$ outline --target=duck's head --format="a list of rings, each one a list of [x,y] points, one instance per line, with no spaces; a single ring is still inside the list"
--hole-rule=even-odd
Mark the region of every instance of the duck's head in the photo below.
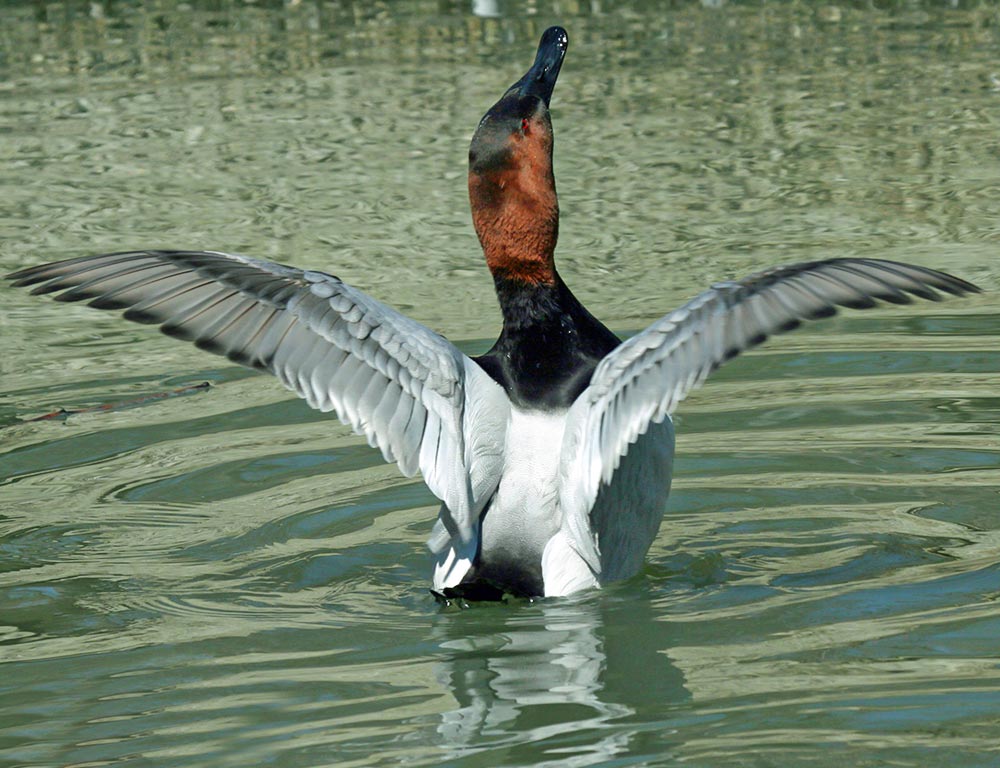
[[[469,156],[469,190],[474,225],[484,251],[488,265],[495,277],[539,284],[553,284],[556,278],[552,258],[558,234],[558,207],[552,164],[553,134],[549,111],[549,103],[568,45],[568,34],[560,27],[550,27],[542,36],[533,65],[483,117],[472,139]]]

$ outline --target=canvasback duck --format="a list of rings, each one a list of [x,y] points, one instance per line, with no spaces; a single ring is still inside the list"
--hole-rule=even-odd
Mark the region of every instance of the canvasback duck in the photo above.
[[[445,338],[331,275],[223,252],[143,251],[90,256],[22,269],[8,276],[15,284],[102,309],[123,309],[127,320],[159,325],[162,331],[241,364],[272,373],[316,409],[334,412],[409,477],[419,473],[442,504],[428,544],[435,557],[432,589],[439,597],[473,599],[565,595],[637,574],[659,527],[671,486],[674,434],[670,415],[680,401],[719,365],[772,335],[795,328],[802,320],[833,316],[838,305],[862,310],[882,301],[904,305],[913,296],[931,300],[979,291],[972,283],[925,267],[867,258],[844,258],[774,267],[737,281],[720,282],[624,342],[584,308],[560,277],[554,263],[559,217],[552,162],[553,134],[548,105],[569,43],[565,30],[556,26],[544,32],[533,65],[482,118],[471,142],[468,181],[473,223],[495,283],[503,320],[499,338],[486,354],[469,358]]]

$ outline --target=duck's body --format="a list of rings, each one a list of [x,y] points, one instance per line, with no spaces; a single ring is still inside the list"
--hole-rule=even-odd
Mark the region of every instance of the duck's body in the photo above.
[[[419,472],[443,505],[429,543],[437,558],[433,582],[436,593],[473,599],[517,595],[563,595],[636,574],[657,532],[670,489],[674,439],[669,413],[717,366],[770,335],[834,313],[836,305],[867,309],[879,300],[908,304],[910,294],[930,300],[979,290],[963,280],[922,267],[872,259],[838,259],[770,269],[737,282],[720,283],[623,343],[581,305],[557,273],[553,259],[558,230],[558,206],[552,169],[552,135],[548,104],[567,46],[566,32],[556,27],[544,33],[534,65],[481,120],[470,149],[469,189],[474,224],[494,280],[505,324],[491,351],[471,359],[445,339],[333,276],[222,252],[148,251],[93,256],[24,269],[10,276],[17,285],[36,285],[35,293],[59,292],[57,300],[87,300],[96,308],[125,309],[125,318],[160,325],[161,329],[240,363],[273,373],[317,409],[334,411],[409,476]]]
[[[564,493],[573,486],[575,446],[565,438],[584,426],[587,414],[584,408],[526,410],[511,406],[499,482],[481,516],[478,551],[463,560],[461,544],[452,540],[440,555],[434,578],[434,590],[447,597],[460,595],[468,599],[496,599],[507,593],[522,595],[563,595],[636,574],[660,526],[671,484],[674,436],[670,418],[654,426],[631,447],[615,474],[615,482],[601,487],[585,524],[588,531],[599,543],[597,567],[585,561],[577,532],[563,513]]]

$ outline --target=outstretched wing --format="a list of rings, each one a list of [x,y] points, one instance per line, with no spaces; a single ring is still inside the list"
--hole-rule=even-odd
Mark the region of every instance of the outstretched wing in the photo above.
[[[835,259],[773,268],[737,281],[721,282],[659,320],[615,349],[597,367],[590,383],[573,407],[576,411],[568,428],[564,452],[561,505],[573,544],[595,572],[599,571],[599,557],[588,516],[602,483],[609,483],[630,445],[654,423],[662,422],[685,396],[719,365],[776,334],[795,329],[803,320],[834,316],[837,305],[857,309],[873,308],[880,301],[908,305],[912,296],[939,301],[942,292],[959,296],[981,290],[970,283],[938,271],[903,263],[870,259]]]
[[[298,269],[239,255],[214,252],[146,251],[91,256],[23,269],[8,276],[16,286],[35,286],[34,294],[56,293],[57,301],[88,301],[91,307],[124,310],[125,319],[159,325],[162,331],[244,365],[271,372],[317,410],[333,411],[408,476],[421,472],[430,490],[444,502],[451,517],[442,516],[449,534],[470,545],[480,510],[498,482],[508,404],[505,394],[480,368],[443,337],[326,273]]]

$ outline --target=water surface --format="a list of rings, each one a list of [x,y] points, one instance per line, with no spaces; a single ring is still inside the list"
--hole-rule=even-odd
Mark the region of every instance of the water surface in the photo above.
[[[566,599],[442,611],[427,592],[434,499],[332,419],[312,412],[275,383],[111,315],[2,290],[0,345],[0,762],[12,765],[300,766],[451,765],[997,765],[1000,736],[999,318],[993,297],[846,315],[799,331],[723,368],[679,410],[676,484],[667,518],[642,575],[607,590]],[[468,217],[464,178],[467,143],[481,114],[529,64],[542,28],[566,25],[572,44],[553,102],[562,228],[558,260],[563,277],[594,313],[627,335],[712,283],[777,263],[850,255],[894,258],[946,269],[996,291],[1000,211],[1000,14],[983,3],[852,3],[625,4],[612,13],[577,4],[501,4],[493,19],[452,4],[166,2],[8,4],[1,13],[0,154],[4,160],[0,270],[101,251],[155,247],[228,249],[332,272],[478,352],[497,334],[498,312]],[[207,382],[213,386],[162,400],[149,397]],[[60,408],[81,411],[64,419],[30,421]]]

